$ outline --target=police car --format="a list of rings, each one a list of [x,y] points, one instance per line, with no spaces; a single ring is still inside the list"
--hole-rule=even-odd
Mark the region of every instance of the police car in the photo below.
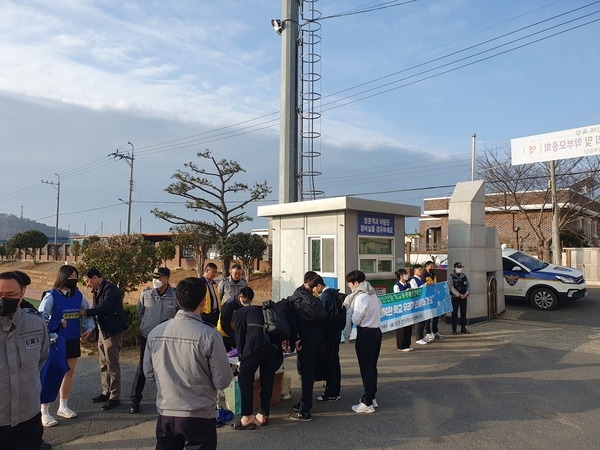
[[[526,299],[538,310],[553,310],[557,308],[559,303],[587,296],[586,283],[582,272],[576,269],[549,264],[520,251],[506,248],[502,250],[504,286],[505,297]]]

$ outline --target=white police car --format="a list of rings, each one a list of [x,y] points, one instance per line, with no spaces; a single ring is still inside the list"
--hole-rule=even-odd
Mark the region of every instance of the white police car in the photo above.
[[[558,307],[560,302],[581,298],[587,295],[586,283],[582,272],[576,269],[546,263],[518,250],[505,248],[502,252],[504,285],[505,296],[529,300],[536,309],[543,310],[553,310]]]

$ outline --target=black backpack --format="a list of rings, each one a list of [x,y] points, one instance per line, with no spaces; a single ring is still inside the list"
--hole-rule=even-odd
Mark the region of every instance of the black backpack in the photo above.
[[[340,331],[344,329],[346,324],[346,315],[347,311],[345,306],[343,304],[345,299],[347,295],[338,289],[328,288],[329,293],[331,294],[334,300],[333,303],[333,307],[329,315],[332,324],[335,329]]]
[[[263,331],[270,338],[270,342],[279,344],[281,342],[289,339],[291,334],[291,327],[284,310],[284,305],[280,302],[276,303],[271,300],[268,300],[262,303],[262,309],[264,321]]]

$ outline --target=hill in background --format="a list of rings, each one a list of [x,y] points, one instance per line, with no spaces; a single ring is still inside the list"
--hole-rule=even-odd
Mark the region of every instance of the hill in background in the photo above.
[[[54,227],[39,223],[29,219],[21,218],[11,214],[0,213],[0,242],[6,243],[10,239],[17,233],[30,230],[34,230],[42,232],[48,236],[49,242],[53,242],[54,234]],[[64,242],[67,240],[69,235],[68,230],[59,229],[58,236],[60,242]]]

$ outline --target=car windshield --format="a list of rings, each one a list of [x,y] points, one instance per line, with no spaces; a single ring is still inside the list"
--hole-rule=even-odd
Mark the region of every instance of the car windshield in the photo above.
[[[518,251],[508,256],[515,261],[516,261],[527,268],[532,271],[536,271],[541,270],[548,266],[549,264],[533,257],[525,253]]]

